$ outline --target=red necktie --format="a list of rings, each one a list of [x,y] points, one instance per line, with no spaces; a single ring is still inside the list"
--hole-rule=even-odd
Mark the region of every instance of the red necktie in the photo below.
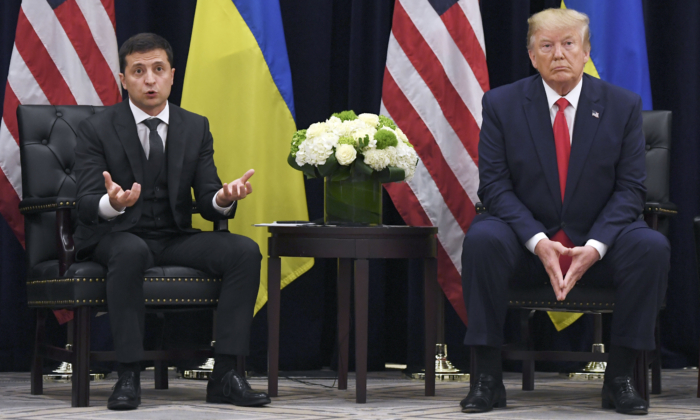
[[[553,128],[555,143],[562,203],[564,199],[571,145],[569,130],[564,111],[569,104],[568,100],[564,98],[560,98],[556,103],[558,110],[554,121]],[[559,230],[551,239],[560,243],[569,249],[574,246],[563,230]],[[565,275],[571,264],[571,257],[561,255],[559,259],[562,275]]]

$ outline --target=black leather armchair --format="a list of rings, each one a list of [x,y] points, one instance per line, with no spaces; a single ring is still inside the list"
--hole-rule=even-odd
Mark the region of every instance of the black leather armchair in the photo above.
[[[521,309],[521,331],[523,343],[505,346],[502,352],[503,358],[507,360],[521,360],[523,364],[522,390],[534,390],[534,362],[542,360],[555,361],[607,361],[606,353],[550,351],[534,351],[533,339],[530,334],[532,317],[535,311],[563,311],[592,313],[598,317],[603,313],[614,312],[614,288],[588,285],[577,286],[570,291],[565,301],[557,301],[548,279],[538,287],[523,289],[509,288],[509,307]],[[643,129],[646,142],[647,192],[647,200],[644,210],[644,218],[651,227],[667,235],[668,217],[677,214],[676,206],[669,201],[669,182],[672,115],[670,111],[643,111]],[[637,362],[635,384],[641,395],[648,400],[648,365],[652,364],[652,393],[661,393],[659,328],[657,323],[656,331],[657,349],[651,354],[644,353]],[[602,336],[599,317],[596,324],[596,336]],[[478,214],[486,210],[479,202],[476,206]],[[472,356],[472,369],[477,361]]]
[[[21,105],[17,111],[20,140],[23,198],[19,208],[25,219],[28,306],[37,311],[35,349],[31,377],[31,394],[42,394],[42,358],[73,363],[72,406],[89,406],[89,362],[115,360],[114,352],[90,352],[90,318],[92,311],[106,311],[105,267],[93,262],[76,262],[72,236],[75,221],[76,189],[76,178],[73,172],[77,129],[80,122],[104,108],[91,106],[63,106]],[[221,279],[187,267],[152,267],[145,274],[144,295],[147,308],[155,311],[207,308],[215,309],[218,299]],[[74,310],[73,342],[72,351],[52,346],[45,341],[44,324],[48,311],[55,309],[70,309]],[[211,357],[211,349],[201,350],[166,350],[146,351],[145,360],[155,360],[156,389],[168,388],[166,360]],[[222,222],[217,230],[227,230],[226,220]]]

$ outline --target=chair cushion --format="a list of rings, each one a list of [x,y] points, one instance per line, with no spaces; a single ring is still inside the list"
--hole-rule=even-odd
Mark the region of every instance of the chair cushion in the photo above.
[[[49,307],[106,306],[106,297],[105,268],[96,262],[79,262],[72,265],[64,276],[58,276],[58,260],[39,263],[30,270],[27,283],[28,307]],[[175,306],[179,305],[216,306],[218,299],[222,279],[191,268],[178,266],[163,266],[149,268],[144,275],[144,298],[147,306]]]

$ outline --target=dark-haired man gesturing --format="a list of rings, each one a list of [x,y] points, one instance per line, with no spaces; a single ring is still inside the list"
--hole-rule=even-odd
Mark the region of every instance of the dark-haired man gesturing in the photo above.
[[[143,357],[144,318],[143,275],[149,267],[161,265],[180,265],[195,268],[223,278],[219,299],[214,371],[207,387],[207,401],[257,407],[271,402],[266,393],[252,390],[246,380],[235,371],[236,355],[248,355],[250,330],[259,283],[261,255],[257,244],[249,238],[225,232],[201,232],[191,226],[191,192],[193,188],[200,215],[209,220],[233,219],[238,201],[253,193],[249,178],[255,173],[252,169],[229,184],[221,184],[213,160],[213,141],[206,118],[186,111],[168,102],[174,75],[172,48],[166,40],[156,34],[142,33],[129,38],[119,49],[120,79],[129,96],[128,100],[108,108],[80,123],[76,150],[76,166],[79,223],[75,235],[78,258],[91,258],[107,267],[107,301],[118,366],[119,379],[108,401],[109,409],[136,409],[140,403],[140,361]]]

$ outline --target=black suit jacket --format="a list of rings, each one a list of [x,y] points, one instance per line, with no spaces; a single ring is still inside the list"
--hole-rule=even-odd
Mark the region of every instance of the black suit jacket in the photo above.
[[[134,182],[143,184],[144,170],[142,162],[143,148],[139,140],[135,121],[128,100],[105,109],[80,123],[75,153],[76,159],[78,225],[74,236],[78,259],[85,258],[103,236],[110,232],[125,231],[135,226],[141,215],[143,204],[141,196],[134,206],[125,209],[125,213],[109,221],[102,219],[98,214],[99,201],[106,192],[103,171],[109,171],[114,182],[129,190]],[[166,143],[167,175],[170,205],[177,227],[184,232],[198,232],[192,226],[192,188],[199,212],[206,220],[218,220],[235,217],[235,206],[229,215],[225,216],[214,209],[212,204],[213,196],[222,187],[213,159],[213,142],[207,118],[190,112],[170,103],[170,118]]]

